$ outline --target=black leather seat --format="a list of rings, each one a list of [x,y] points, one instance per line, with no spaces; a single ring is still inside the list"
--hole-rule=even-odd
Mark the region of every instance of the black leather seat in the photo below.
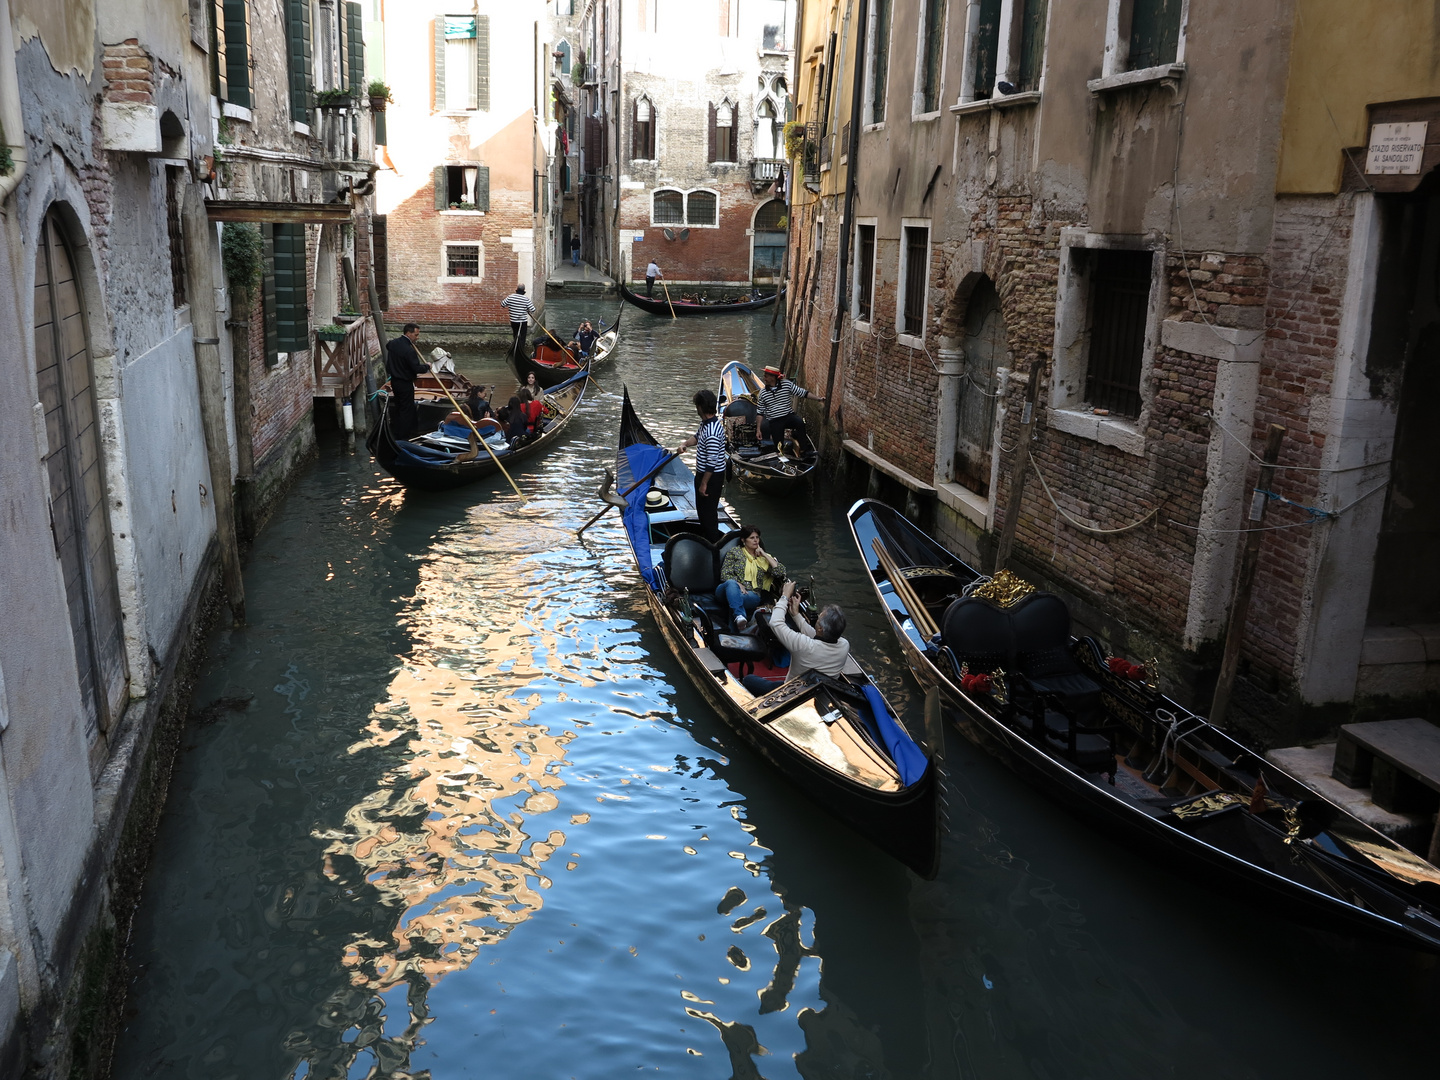
[[[708,612],[719,613],[720,606],[714,594],[719,582],[719,561],[717,551],[711,543],[697,534],[683,533],[671,537],[667,543],[662,558],[666,579],[675,590],[689,593],[692,602]]]

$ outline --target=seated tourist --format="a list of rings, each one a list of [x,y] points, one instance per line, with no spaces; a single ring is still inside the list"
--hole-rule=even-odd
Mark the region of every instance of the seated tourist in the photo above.
[[[503,412],[503,420],[507,437],[512,441],[523,439],[528,433],[528,421],[520,396],[512,396]]]
[[[581,354],[588,356],[593,352],[595,344],[599,336],[589,320],[582,320],[574,336],[580,347]]]
[[[786,580],[782,592],[782,602],[776,603],[770,617],[769,628],[780,642],[790,653],[790,663],[786,679],[782,680],[752,675],[741,680],[748,691],[757,696],[768,693],[782,683],[802,678],[812,671],[831,677],[838,677],[843,671],[849,657],[850,645],[842,636],[846,625],[845,615],[837,605],[829,605],[822,609],[813,628],[799,612],[799,598],[794,595],[794,583]],[[798,629],[792,629],[786,622],[787,614],[793,618]]]
[[[739,531],[741,541],[727,552],[721,568],[721,581],[715,592],[717,599],[729,606],[733,628],[740,633],[747,628],[749,618],[763,601],[765,592],[772,591],[775,579],[784,574],[784,567],[777,559],[762,549],[760,530],[752,525],[744,525]]]

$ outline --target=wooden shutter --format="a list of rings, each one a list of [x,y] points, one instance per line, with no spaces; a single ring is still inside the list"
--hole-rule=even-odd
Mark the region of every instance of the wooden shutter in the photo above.
[[[49,480],[52,529],[65,587],[88,737],[109,729],[120,716],[128,696],[128,674],[116,572],[107,510],[99,413],[95,401],[85,316],[68,246],[64,243],[60,221],[52,213],[42,225],[36,257],[34,340],[40,398],[47,434],[44,466]]]
[[[1173,63],[1177,56],[1182,0],[1133,0],[1127,68],[1133,70]]]
[[[388,274],[388,238],[387,219],[385,215],[374,215],[371,222],[372,262],[371,271],[382,311],[389,309]]]
[[[279,223],[274,226],[273,244],[274,260],[274,286],[277,344],[278,351],[294,352],[310,349],[310,336],[307,299],[306,240],[305,225],[297,223]]]
[[[289,55],[289,84],[292,121],[300,123],[308,123],[310,119],[310,107],[313,78],[311,12],[309,0],[287,0],[287,32]]]
[[[264,271],[262,292],[265,345],[265,359],[267,366],[273,366],[279,360],[277,301],[275,286],[275,225],[271,223],[263,223],[261,227],[264,244]]]
[[[434,37],[433,56],[434,78],[434,111],[441,112],[446,111],[445,66],[445,17],[442,15],[434,19]]]
[[[433,168],[434,204],[437,211],[442,211],[448,208],[448,182],[447,167],[442,165]]]
[[[717,108],[714,103],[710,103],[708,109],[708,147],[707,162],[714,163],[717,159],[718,145]]]
[[[477,15],[475,20],[476,28],[476,47],[477,67],[476,90],[476,109],[487,112],[490,108],[490,28],[488,15]]]
[[[364,96],[365,87],[363,22],[363,13],[362,4],[353,1],[345,3],[346,33],[346,42],[348,54],[348,86],[351,93],[358,99]]]
[[[486,212],[490,211],[490,170],[488,166],[481,165],[476,168],[474,202],[477,210]]]
[[[224,0],[213,0],[207,5],[210,16],[210,55],[212,82],[212,93],[221,101],[229,101],[227,81],[228,77],[226,54],[226,22],[224,8]]]
[[[1037,89],[1043,69],[1045,34],[1047,16],[1048,0],[1025,0],[1022,17],[1020,62],[1017,87],[1022,91]]]
[[[974,32],[975,46],[975,77],[973,87],[974,96],[978,99],[991,98],[997,76],[998,51],[1000,34],[1001,0],[980,0],[977,24]]]
[[[250,108],[252,104],[249,63],[250,21],[248,0],[223,0],[226,50],[225,55],[229,100],[234,105]]]
[[[371,112],[374,125],[374,141],[377,146],[388,146],[388,140],[386,122],[386,110]]]
[[[650,120],[646,134],[645,158],[652,160],[656,158],[656,145],[658,126],[658,110],[653,101],[650,104]]]

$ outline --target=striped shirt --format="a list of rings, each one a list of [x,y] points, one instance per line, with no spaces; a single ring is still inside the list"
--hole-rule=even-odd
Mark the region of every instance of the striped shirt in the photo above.
[[[518,293],[513,293],[502,300],[502,305],[507,309],[511,322],[526,322],[528,316],[534,315],[536,310],[531,300],[525,295]]]
[[[695,436],[697,442],[695,470],[700,473],[706,472],[723,473],[727,467],[726,438],[722,421],[717,416],[703,422]]]
[[[757,396],[757,405],[761,414],[768,419],[781,418],[793,412],[795,400],[808,396],[808,391],[798,386],[787,378],[782,377],[775,387],[762,387]]]

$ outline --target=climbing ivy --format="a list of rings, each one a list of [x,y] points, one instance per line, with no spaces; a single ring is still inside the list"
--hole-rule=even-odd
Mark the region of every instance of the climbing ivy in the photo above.
[[[222,260],[227,281],[234,298],[234,309],[248,308],[253,299],[254,291],[263,277],[264,243],[260,230],[254,224],[226,222],[222,234]]]

